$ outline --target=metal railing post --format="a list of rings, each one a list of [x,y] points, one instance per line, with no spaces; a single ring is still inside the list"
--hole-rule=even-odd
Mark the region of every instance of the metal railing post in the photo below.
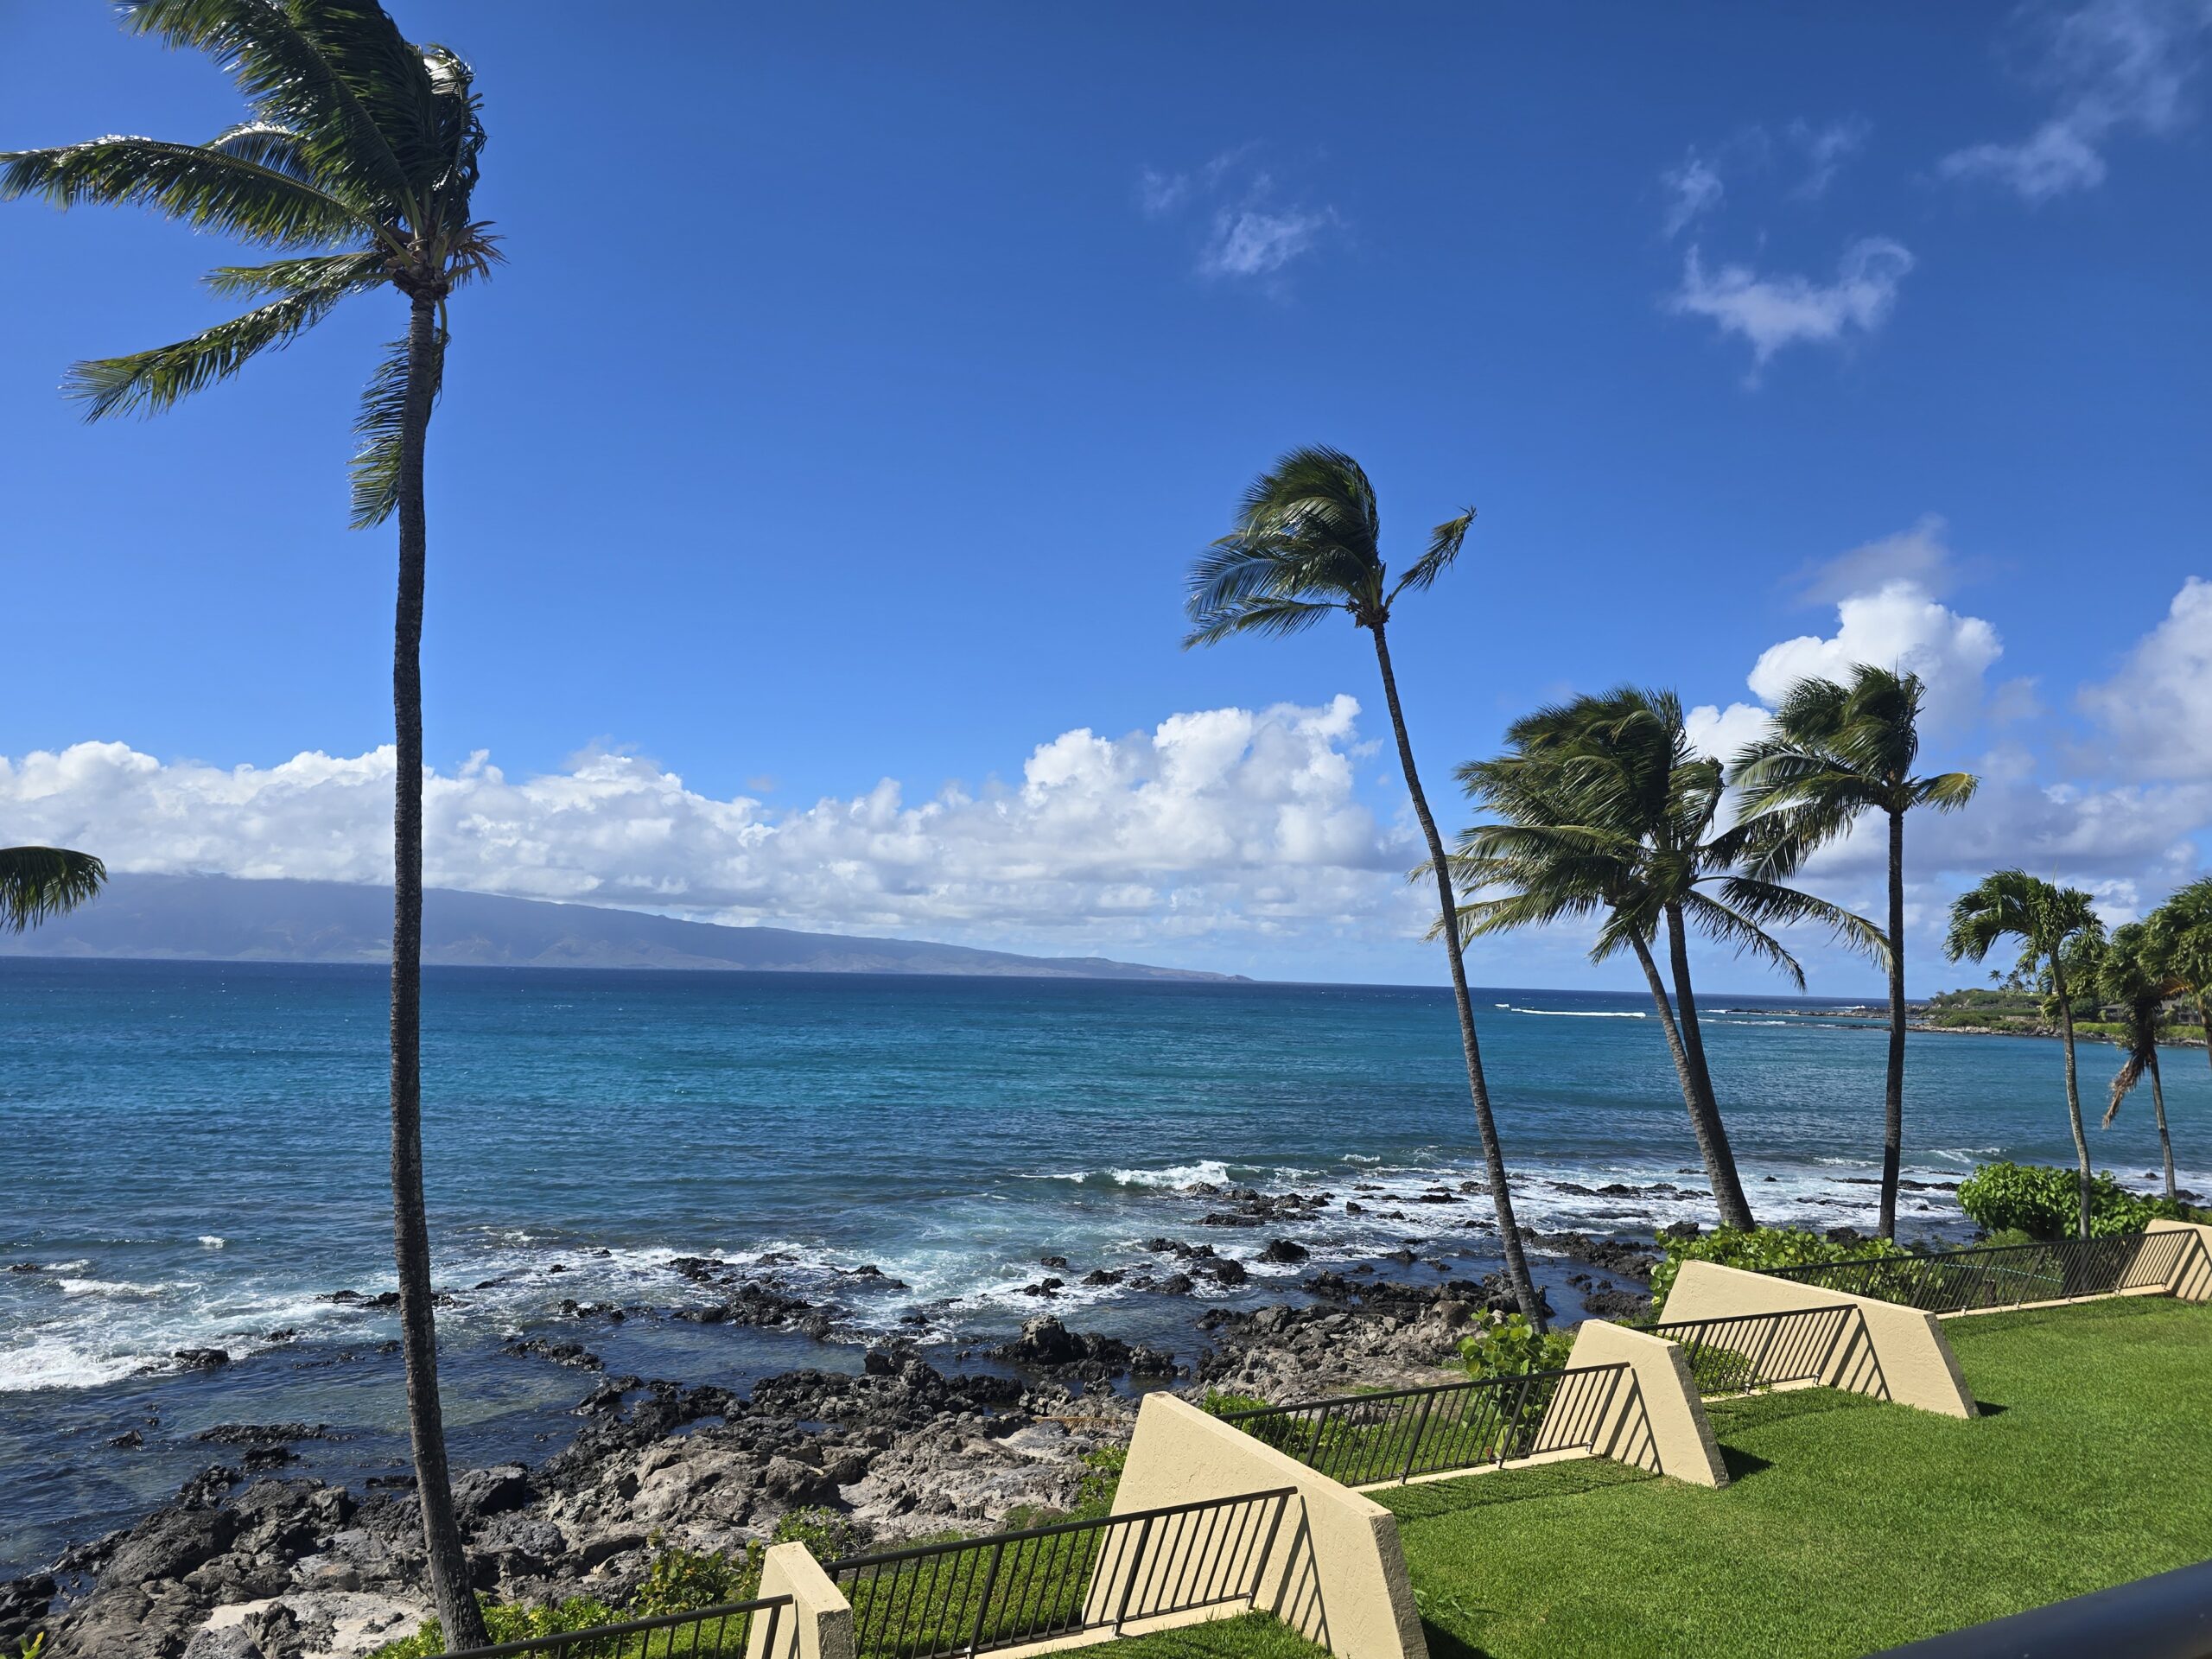
[[[1405,1461],[1399,1480],[1402,1485],[1411,1478],[1435,1396],[1432,1394],[1423,1398],[1421,1412],[1411,1435]]]
[[[1152,1519],[1148,1516],[1141,1525],[1113,1624],[1115,1633],[1119,1636],[1127,1617],[1129,1604],[1135,1592],[1152,1525]]]

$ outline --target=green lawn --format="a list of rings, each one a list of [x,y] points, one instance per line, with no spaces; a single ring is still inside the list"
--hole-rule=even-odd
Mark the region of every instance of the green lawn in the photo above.
[[[1602,1463],[1580,1462],[1376,1492],[1396,1514],[1434,1659],[1696,1655],[1700,1658],[1853,1656],[2212,1557],[2212,1311],[2149,1298],[1949,1321],[1945,1327],[1986,1416],[1965,1422],[1825,1390],[1792,1392],[1709,1408],[1734,1481],[1717,1492]]]

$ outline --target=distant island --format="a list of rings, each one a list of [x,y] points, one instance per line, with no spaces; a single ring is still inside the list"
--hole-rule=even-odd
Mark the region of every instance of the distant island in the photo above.
[[[1939,993],[1915,1012],[1916,1029],[1980,1033],[2056,1037],[2062,1034],[2055,1009],[2042,993],[2022,989],[1969,988]],[[2103,1007],[2093,995],[2073,999],[2076,1037],[2084,1039],[2119,1039],[2125,1033],[2116,1016],[2120,1010]],[[2177,1000],[2164,1007],[2159,1042],[2184,1046],[2204,1045],[2205,1031],[2195,1020],[2193,1007]]]
[[[1124,963],[1101,957],[1044,957],[908,939],[865,938],[690,921],[613,908],[434,889],[425,898],[423,959],[429,964],[537,968],[720,969],[802,973],[915,975],[1235,982],[1244,976]],[[365,963],[389,961],[392,895],[389,887],[324,881],[242,879],[226,876],[116,874],[95,903],[21,937],[0,935],[0,957]]]

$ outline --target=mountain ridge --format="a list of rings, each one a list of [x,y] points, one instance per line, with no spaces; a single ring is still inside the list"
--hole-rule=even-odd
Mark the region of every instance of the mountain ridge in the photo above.
[[[870,938],[686,920],[600,906],[429,888],[425,893],[423,961],[427,965],[711,970],[1236,982],[1244,976],[1089,957],[1046,957],[912,939]],[[329,881],[117,874],[92,903],[19,937],[0,936],[0,956],[54,958],[374,963],[390,960],[391,888]]]

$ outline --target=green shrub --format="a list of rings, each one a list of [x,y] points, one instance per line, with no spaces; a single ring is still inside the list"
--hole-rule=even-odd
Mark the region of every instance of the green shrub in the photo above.
[[[493,1644],[577,1631],[619,1622],[620,1617],[607,1605],[593,1598],[578,1598],[533,1606],[499,1605],[480,1596],[479,1600]],[[432,1659],[447,1652],[437,1618],[427,1619],[415,1635],[388,1643],[375,1649],[369,1659]]]
[[[1517,1313],[1509,1315],[1484,1314],[1473,1332],[1462,1339],[1458,1349],[1460,1361],[1471,1377],[1477,1378],[1561,1370],[1567,1363],[1575,1338],[1572,1331],[1553,1330],[1540,1335],[1524,1315]]]
[[[1209,1414],[1218,1416],[1238,1411],[1264,1408],[1271,1403],[1260,1396],[1228,1391],[1208,1389],[1198,1402],[1199,1408]]]
[[[2017,1230],[2036,1240],[2056,1240],[2077,1236],[2079,1216],[2078,1176],[2071,1168],[1998,1162],[1980,1166],[1959,1185],[1959,1201],[1969,1217],[1993,1234]],[[2090,1235],[2106,1236],[2139,1231],[2152,1219],[2193,1220],[2205,1213],[2165,1198],[2144,1197],[2124,1191],[2109,1173],[2092,1178]]]
[[[1118,1483],[1128,1460],[1128,1446],[1124,1443],[1097,1447],[1082,1456],[1084,1471],[1079,1480],[1073,1516],[1077,1518],[1090,1518],[1109,1514]]]
[[[1707,1261],[1751,1271],[1902,1254],[1892,1242],[1872,1237],[1853,1243],[1838,1243],[1808,1230],[1763,1228],[1750,1230],[1720,1229],[1690,1238],[1663,1238],[1665,1257],[1653,1271],[1651,1284],[1653,1304],[1650,1320],[1662,1319],[1667,1295],[1683,1262],[1693,1260]]]

